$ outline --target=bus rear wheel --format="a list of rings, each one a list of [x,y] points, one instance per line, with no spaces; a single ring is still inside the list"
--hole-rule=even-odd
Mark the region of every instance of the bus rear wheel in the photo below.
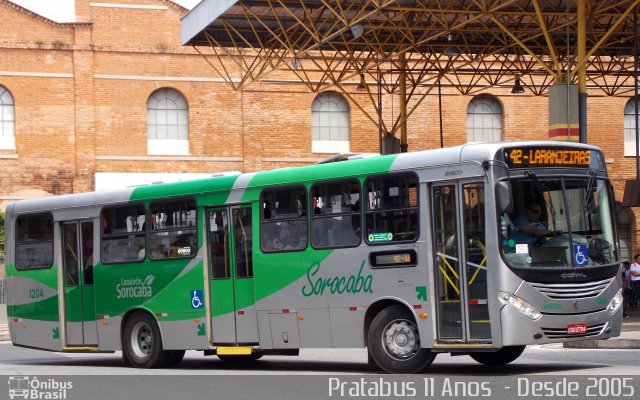
[[[517,359],[524,351],[526,346],[522,345],[523,346],[506,346],[495,352],[485,352],[471,353],[470,355],[472,359],[484,365],[491,366],[502,366],[510,363]]]
[[[130,317],[126,324],[123,339],[123,355],[127,363],[132,366],[138,368],[157,368],[164,367],[168,362],[172,352],[163,350],[160,331],[156,322],[150,315],[141,312],[137,312]]]
[[[421,348],[419,333],[412,314],[404,306],[396,305],[384,309],[373,319],[368,332],[368,344],[369,352],[374,361],[384,370],[390,373],[408,374],[420,372],[431,364],[436,355],[428,349]]]

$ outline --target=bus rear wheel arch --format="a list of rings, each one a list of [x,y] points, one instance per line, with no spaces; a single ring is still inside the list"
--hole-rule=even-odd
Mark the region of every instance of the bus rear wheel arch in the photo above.
[[[125,363],[133,367],[140,368],[160,368],[166,366],[171,362],[176,362],[176,357],[172,357],[172,352],[163,349],[161,334],[157,323],[153,317],[146,312],[136,311],[127,318],[125,323],[122,340],[123,356]]]
[[[420,372],[431,364],[436,354],[429,349],[421,348],[420,338],[418,328],[413,315],[407,308],[401,305],[393,305],[383,309],[374,317],[368,330],[368,350],[375,363],[387,372],[392,373],[407,374]]]

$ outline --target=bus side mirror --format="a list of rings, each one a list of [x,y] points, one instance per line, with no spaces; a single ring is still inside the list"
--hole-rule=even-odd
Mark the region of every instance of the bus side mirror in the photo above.
[[[500,206],[501,213],[511,213],[513,210],[513,204],[511,190],[511,186],[509,182],[502,181],[496,184],[496,196],[499,203],[499,208]]]

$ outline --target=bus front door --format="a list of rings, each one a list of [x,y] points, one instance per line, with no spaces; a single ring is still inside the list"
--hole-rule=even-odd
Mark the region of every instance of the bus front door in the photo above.
[[[480,182],[457,182],[444,184],[434,185],[431,192],[434,244],[434,272],[437,330],[437,339],[439,343],[490,343],[491,336],[487,298],[487,273],[484,184]]]
[[[207,209],[208,227],[209,293],[209,307],[211,320],[212,344],[216,345],[235,344],[253,345],[259,343],[257,316],[255,308],[252,243],[252,211],[249,205],[227,207]]]
[[[64,310],[65,344],[69,346],[96,346],[98,342],[95,312],[95,296],[93,280],[93,273],[94,259],[93,255],[94,241],[94,222],[87,220],[62,223],[62,263],[63,267],[62,280],[64,295]]]

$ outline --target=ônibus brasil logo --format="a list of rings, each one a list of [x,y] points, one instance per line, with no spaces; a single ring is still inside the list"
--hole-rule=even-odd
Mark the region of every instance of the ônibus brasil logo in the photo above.
[[[38,377],[18,376],[11,376],[8,381],[9,387],[9,399],[12,400],[18,398],[29,400],[65,400],[69,391],[74,387],[72,381],[60,381],[53,378],[49,378],[40,380]]]
[[[117,295],[117,299],[138,298],[148,298],[153,296],[152,285],[156,276],[150,275],[143,280],[140,278],[132,278],[128,279],[122,278],[116,286]]]

